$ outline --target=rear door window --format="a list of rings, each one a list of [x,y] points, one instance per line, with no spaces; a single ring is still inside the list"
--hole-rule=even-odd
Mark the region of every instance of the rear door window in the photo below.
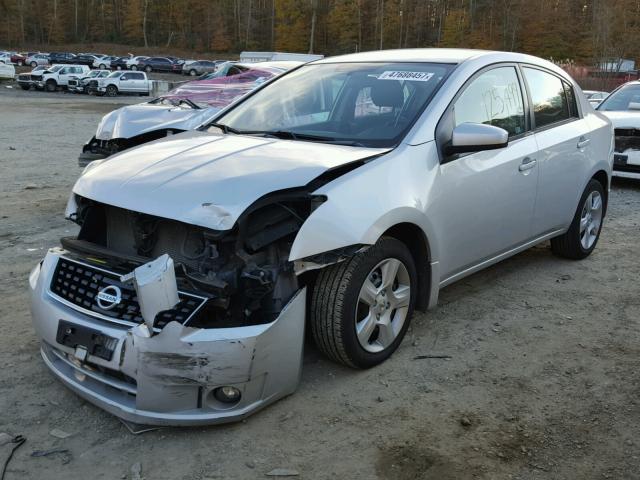
[[[539,128],[568,120],[573,116],[570,108],[565,89],[564,82],[558,77],[544,71],[524,66],[523,70],[530,92],[536,128]]]

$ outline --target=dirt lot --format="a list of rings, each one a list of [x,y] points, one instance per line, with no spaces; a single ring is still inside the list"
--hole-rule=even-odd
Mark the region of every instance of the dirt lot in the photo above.
[[[220,427],[161,430],[133,436],[118,420],[78,398],[49,374],[40,357],[27,306],[27,272],[60,237],[75,230],[62,216],[70,188],[79,173],[76,160],[82,143],[92,135],[101,116],[124,100],[12,91],[0,86],[0,363],[0,431],[28,437],[9,465],[6,479],[135,478],[130,466],[140,461],[144,479],[261,479],[274,468],[294,469],[302,479],[621,479],[640,479],[640,337],[639,259],[640,183],[615,181],[604,231],[594,255],[581,263],[554,258],[544,244],[443,290],[437,310],[417,317],[400,350],[386,363],[370,371],[353,371],[328,362],[309,344],[306,349],[304,372],[298,392],[241,423]],[[31,457],[33,450],[68,448],[68,456]],[[73,435],[60,440],[49,433],[57,428]],[[437,359],[414,359],[426,354],[451,356]]]

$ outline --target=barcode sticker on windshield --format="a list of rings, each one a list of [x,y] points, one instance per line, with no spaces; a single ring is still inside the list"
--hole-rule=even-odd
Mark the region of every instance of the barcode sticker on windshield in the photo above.
[[[428,81],[433,77],[433,73],[422,72],[400,71],[386,71],[379,75],[377,80],[401,80],[420,81],[424,82]]]

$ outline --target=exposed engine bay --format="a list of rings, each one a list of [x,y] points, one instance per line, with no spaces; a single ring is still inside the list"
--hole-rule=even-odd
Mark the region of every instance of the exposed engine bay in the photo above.
[[[323,201],[323,197],[297,193],[291,194],[286,193],[256,202],[237,222],[232,230],[218,231],[124,209],[76,196],[78,209],[71,219],[81,226],[78,238],[62,238],[63,248],[87,258],[98,258],[112,269],[124,273],[166,253],[174,260],[178,290],[207,299],[194,315],[182,320],[191,327],[214,328],[261,324],[273,321],[300,287],[293,263],[287,260],[295,235],[316,204]],[[161,328],[174,318],[170,315],[157,314],[155,327]],[[189,307],[179,303],[178,310]]]

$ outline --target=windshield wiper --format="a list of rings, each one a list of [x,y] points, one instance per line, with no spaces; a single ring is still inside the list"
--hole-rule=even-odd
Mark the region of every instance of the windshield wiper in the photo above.
[[[345,139],[339,139],[332,137],[301,133],[296,133],[288,131],[266,131],[261,133],[267,135],[275,136],[279,138],[284,138],[296,140],[313,141],[337,145],[356,146],[364,147],[364,145],[358,141]]]
[[[225,124],[215,123],[210,123],[206,126],[208,127],[213,127],[217,128],[221,130],[226,134],[230,133],[237,134],[242,134],[246,133],[246,132],[235,129]]]

